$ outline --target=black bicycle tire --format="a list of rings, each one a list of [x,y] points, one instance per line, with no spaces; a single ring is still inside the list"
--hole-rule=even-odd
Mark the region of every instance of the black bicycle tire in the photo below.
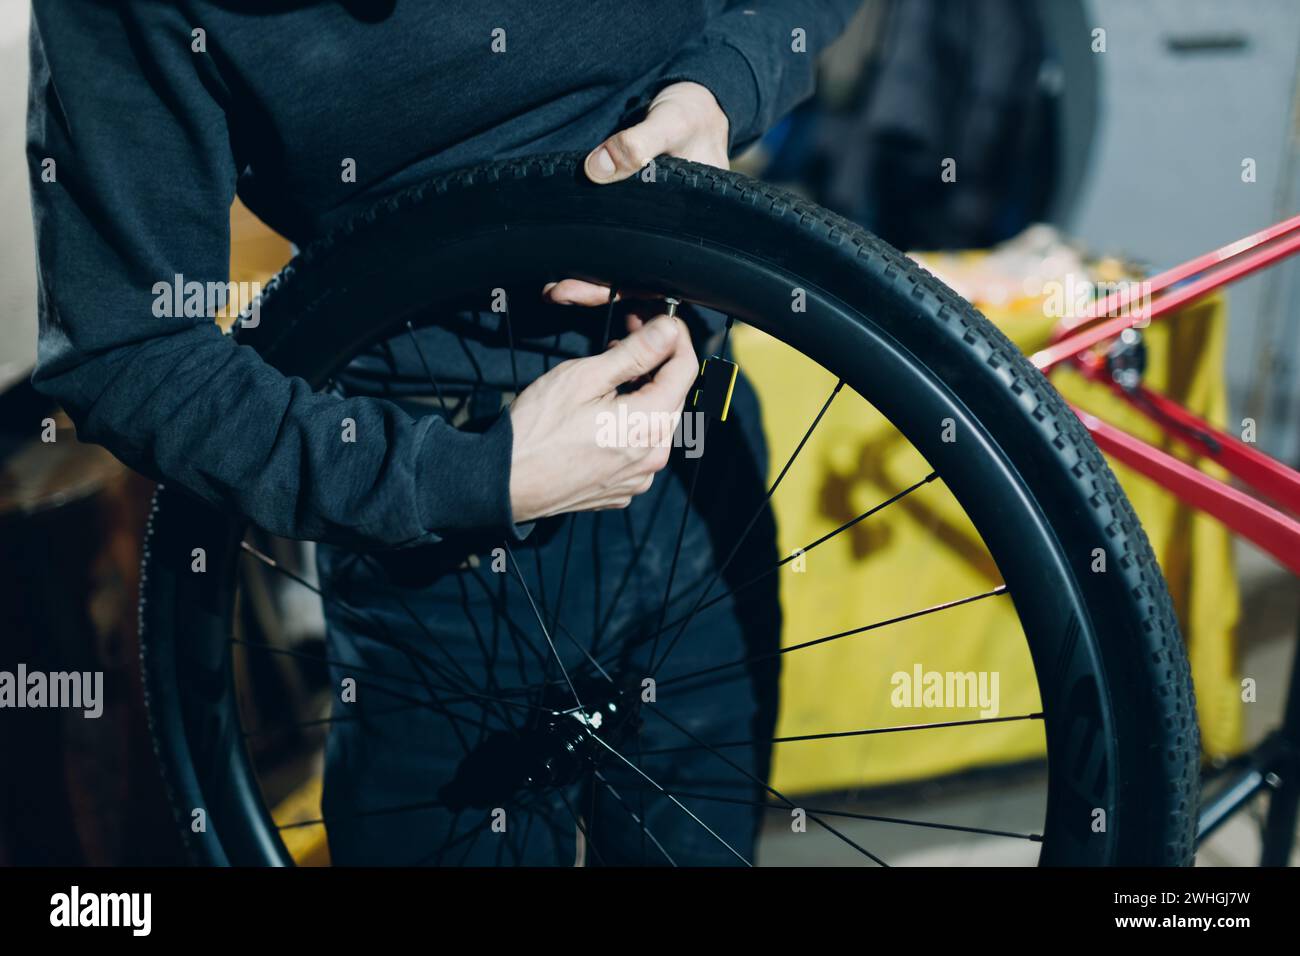
[[[858,328],[837,319],[837,335],[869,333],[935,383],[936,397],[966,412],[976,441],[987,441],[1013,468],[1006,474],[1030,497],[1075,585],[1080,611],[1053,640],[1056,666],[1072,671],[1075,656],[1095,657],[1092,692],[1072,682],[1070,696],[1094,695],[1107,714],[1071,713],[1068,728],[1048,720],[1049,739],[1076,739],[1069,757],[1106,779],[1112,852],[1085,861],[1124,864],[1185,864],[1192,860],[1199,750],[1190,673],[1170,599],[1144,533],[1107,465],[1075,415],[1011,342],[966,302],[896,250],[820,207],[740,175],[662,157],[647,177],[606,188],[583,181],[578,157],[567,154],[496,162],[451,174],[387,198],[298,255],[265,290],[259,325],[240,336],[288,374],[321,377],[322,324],[354,313],[359,297],[389,286],[428,280],[427,269],[453,247],[463,258],[543,234],[556,239],[538,252],[537,270],[558,269],[593,230],[665,246],[677,243],[686,254],[661,262],[663,289],[689,297],[705,258],[723,253],[779,276],[799,275],[810,293],[850,316]],[[165,486],[159,489],[147,536],[141,590],[141,653],[153,738],[183,833],[197,858],[206,862],[288,862],[256,832],[234,839],[193,833],[191,818],[224,772],[233,778],[219,785],[251,808],[258,798],[227,715],[186,716],[178,677],[218,699],[229,676],[219,660],[196,659],[176,642],[201,617],[204,627],[221,627],[220,599],[176,574],[179,546],[210,535],[215,552],[230,561],[237,550],[231,518]],[[343,336],[358,347],[379,332],[355,322],[328,341],[334,350]],[[186,508],[185,542],[168,540],[167,508]],[[808,343],[832,333],[792,322],[782,330]],[[1087,794],[1058,792],[1055,785],[1048,804],[1070,801],[1087,813]],[[1092,549],[1100,541],[1110,559],[1107,573],[1091,573]],[[1093,769],[1097,733],[1118,756]],[[959,496],[964,506],[980,508],[977,497],[1010,494],[993,487]],[[847,344],[822,341],[820,352],[842,351]],[[394,258],[394,250],[418,248],[419,255]],[[932,462],[942,449],[918,446]],[[594,270],[589,278],[621,279]]]

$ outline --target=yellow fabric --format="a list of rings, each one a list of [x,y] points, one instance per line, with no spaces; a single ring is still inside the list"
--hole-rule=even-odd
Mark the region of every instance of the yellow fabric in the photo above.
[[[1036,683],[1019,621],[1005,595],[784,655],[778,737],[977,718],[979,709],[894,706],[896,672],[998,672],[999,716],[1032,713],[1039,708]],[[945,486],[937,481],[786,565],[779,573],[786,647],[989,590],[1002,581],[986,548]],[[1228,531],[1183,505],[1141,475],[1115,468],[1142,521],[1169,582],[1189,646],[1206,751],[1217,755],[1239,749],[1242,717],[1233,657],[1238,599]],[[844,390],[774,497],[782,554],[789,555],[929,473],[923,458],[864,399]],[[773,783],[777,790],[803,792],[842,789],[919,778],[1041,755],[1044,745],[1041,721],[1020,722],[777,744]],[[1148,384],[1213,421],[1223,421],[1227,406],[1222,371],[1226,317],[1223,299],[1211,298],[1148,330]],[[733,336],[740,368],[754,381],[762,402],[774,477],[835,383],[829,374],[770,337],[745,326]],[[1053,380],[1070,401],[1133,433],[1173,451],[1156,428],[1104,389],[1065,369]],[[1036,299],[985,311],[1026,352],[1044,345],[1052,323]]]

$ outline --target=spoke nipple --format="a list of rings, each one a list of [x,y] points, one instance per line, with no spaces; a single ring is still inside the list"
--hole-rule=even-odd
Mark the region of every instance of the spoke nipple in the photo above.
[[[670,317],[676,317],[677,309],[681,301],[673,297],[665,297],[664,300],[668,307],[667,314]]]

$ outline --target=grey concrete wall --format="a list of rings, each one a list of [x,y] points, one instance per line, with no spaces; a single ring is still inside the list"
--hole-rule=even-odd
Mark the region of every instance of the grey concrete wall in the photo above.
[[[36,289],[33,242],[25,152],[25,122],[28,56],[27,52],[28,4],[22,0],[0,0],[0,390],[26,373],[35,359],[36,317]]]
[[[1107,51],[1097,55],[1100,71],[1099,136],[1072,229],[1096,250],[1123,252],[1162,268],[1224,244],[1297,212],[1296,122],[1297,58],[1300,53],[1300,2],[1286,0],[1089,0],[1092,24],[1106,30]],[[1227,372],[1235,421],[1249,413],[1258,417],[1260,445],[1292,460],[1300,451],[1300,389],[1297,260],[1245,281],[1230,289],[1231,328]],[[1256,182],[1242,182],[1242,160],[1256,161]],[[1170,45],[1190,42],[1203,49],[1178,53]]]

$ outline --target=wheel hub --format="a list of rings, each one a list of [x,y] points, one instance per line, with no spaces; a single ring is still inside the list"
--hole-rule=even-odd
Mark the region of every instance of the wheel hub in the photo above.
[[[463,758],[452,780],[440,789],[439,796],[452,809],[495,807],[509,803],[521,793],[568,786],[581,780],[609,752],[601,741],[616,749],[637,727],[637,695],[627,687],[601,680],[576,687],[583,706],[575,706],[574,693],[567,684],[551,685],[535,697],[533,724],[519,729],[497,731],[489,735]]]

